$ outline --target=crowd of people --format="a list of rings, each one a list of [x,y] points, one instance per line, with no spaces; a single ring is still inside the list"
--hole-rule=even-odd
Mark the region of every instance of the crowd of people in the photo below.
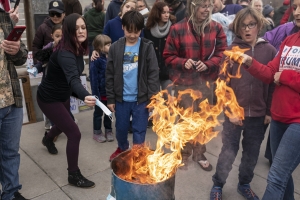
[[[223,188],[239,149],[240,139],[243,150],[238,176],[237,191],[247,200],[256,200],[260,199],[250,187],[262,142],[266,135],[268,139],[265,156],[270,162],[270,168],[263,200],[294,200],[294,187],[292,173],[300,163],[300,117],[300,96],[299,36],[300,20],[300,0],[284,0],[282,6],[275,10],[270,4],[264,5],[261,0],[239,0],[235,3],[230,0],[166,0],[156,1],[151,8],[145,0],[112,0],[105,11],[104,0],[94,0],[83,10],[79,0],[54,0],[49,3],[49,15],[36,31],[32,46],[35,65],[38,71],[44,73],[37,92],[37,103],[49,122],[45,128],[45,133],[41,139],[50,154],[58,154],[54,140],[63,132],[67,137],[66,152],[68,168],[67,173],[69,184],[82,188],[96,187],[94,183],[83,176],[78,165],[79,149],[81,133],[74,117],[70,111],[70,95],[85,102],[87,106],[94,107],[93,120],[93,134],[91,138],[100,143],[117,140],[117,149],[109,156],[109,161],[130,148],[128,133],[132,131],[133,143],[131,148],[143,147],[151,113],[147,106],[152,96],[163,90],[176,97],[187,88],[202,92],[202,98],[195,101],[188,95],[183,95],[178,106],[182,108],[193,107],[192,112],[199,112],[198,104],[206,98],[211,106],[217,101],[214,92],[216,78],[227,80],[227,85],[232,88],[239,104],[244,110],[243,118],[225,116],[222,133],[222,148],[215,168],[205,156],[206,146],[197,142],[187,142],[182,150],[182,166],[178,169],[187,170],[189,156],[205,171],[215,170],[212,180],[212,188],[209,196],[210,200],[221,200]],[[5,39],[19,19],[18,8],[6,10],[0,1],[0,76],[1,90],[0,101],[0,166],[1,200],[27,200],[18,192],[21,188],[18,172],[20,163],[19,144],[22,125],[22,97],[19,83],[14,65],[22,65],[26,60],[28,51],[22,41],[10,41]],[[239,69],[237,61],[230,63],[227,74],[219,74],[221,64],[227,56],[222,53],[236,46],[247,50],[239,58],[244,61],[241,70],[242,78],[231,78]],[[85,67],[83,56],[89,55],[89,76],[91,93],[82,86],[80,77]],[[96,105],[99,100],[114,113],[116,121],[114,128],[109,117]],[[266,133],[269,123],[270,131]]]

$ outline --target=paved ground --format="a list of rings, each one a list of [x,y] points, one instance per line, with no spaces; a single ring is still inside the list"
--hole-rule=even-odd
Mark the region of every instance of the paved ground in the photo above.
[[[56,143],[58,150],[58,155],[50,155],[41,143],[44,131],[43,122],[36,123],[23,126],[20,147],[21,160],[20,175],[20,180],[23,185],[22,193],[28,198],[35,200],[66,200],[70,199],[77,200],[105,200],[110,191],[111,175],[110,163],[108,159],[111,153],[116,149],[117,145],[116,141],[109,143],[100,144],[92,139],[92,111],[86,111],[75,115],[79,122],[79,126],[82,133],[80,148],[79,166],[83,174],[96,183],[96,187],[92,189],[81,189],[68,185],[67,178],[67,166],[65,150],[66,146],[66,135],[61,135]],[[215,171],[207,172],[203,171],[199,166],[190,159],[189,162],[189,167],[187,171],[179,170],[176,175],[176,179],[175,194],[176,200],[207,200],[212,184],[211,177]],[[266,179],[269,167],[267,161],[263,156],[265,145],[264,141],[252,184],[253,189],[261,198],[266,186]],[[238,200],[243,199],[236,191],[237,182],[238,166],[240,162],[241,152],[239,152],[228,179],[227,183],[224,188],[224,200]],[[207,146],[207,151],[206,156],[215,168],[221,145],[221,139],[220,135],[211,141]],[[294,173],[296,200],[300,200],[300,167]],[[155,133],[148,129],[147,136],[147,140],[154,146],[157,138]],[[130,140],[133,135],[129,135]]]

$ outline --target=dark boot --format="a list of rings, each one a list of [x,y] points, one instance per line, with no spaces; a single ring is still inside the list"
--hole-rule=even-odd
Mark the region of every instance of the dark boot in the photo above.
[[[69,172],[68,176],[68,180],[69,184],[70,184],[77,187],[86,188],[91,188],[95,187],[95,183],[87,179],[81,174],[80,170],[73,172]]]
[[[14,198],[11,200],[28,200],[22,196],[19,192],[15,192],[14,194]]]
[[[42,140],[42,144],[47,147],[49,153],[52,154],[57,154],[58,152],[53,141],[54,140],[49,139],[46,137],[47,133],[46,131],[45,134],[45,135]]]

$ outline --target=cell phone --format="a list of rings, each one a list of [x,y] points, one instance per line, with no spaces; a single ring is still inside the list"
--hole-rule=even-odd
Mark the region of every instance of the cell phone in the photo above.
[[[10,33],[6,39],[6,40],[11,41],[18,41],[20,38],[22,34],[26,28],[26,26],[15,26],[13,30]]]
[[[20,2],[20,0],[16,0],[14,7],[14,12],[16,8],[19,4]]]

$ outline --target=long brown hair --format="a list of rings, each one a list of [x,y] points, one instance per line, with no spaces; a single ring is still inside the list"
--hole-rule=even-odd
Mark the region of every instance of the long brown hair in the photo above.
[[[87,54],[88,45],[88,41],[87,39],[79,45],[76,35],[76,23],[79,18],[80,18],[86,23],[84,18],[80,15],[76,13],[71,13],[73,14],[68,15],[64,20],[62,28],[62,38],[59,42],[55,49],[56,50],[66,50],[71,52],[76,55],[83,55]]]
[[[156,23],[160,23],[159,22],[161,19],[161,15],[163,11],[165,6],[167,6],[168,5],[164,2],[156,2],[153,6],[151,10],[147,20],[146,27],[148,29],[150,29],[155,26]],[[175,16],[170,14],[170,16],[169,18],[173,25],[176,21],[176,17]]]

